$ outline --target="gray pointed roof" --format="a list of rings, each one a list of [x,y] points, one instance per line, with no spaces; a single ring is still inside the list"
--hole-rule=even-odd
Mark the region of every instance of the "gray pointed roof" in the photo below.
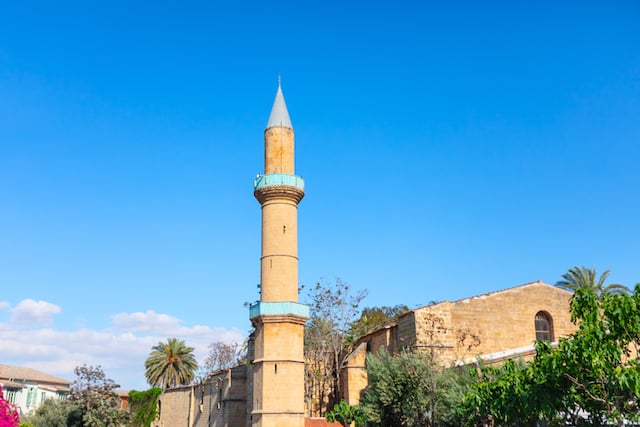
[[[289,128],[293,129],[286,105],[280,84],[278,88],[274,102],[266,129],[273,127],[280,126]]]

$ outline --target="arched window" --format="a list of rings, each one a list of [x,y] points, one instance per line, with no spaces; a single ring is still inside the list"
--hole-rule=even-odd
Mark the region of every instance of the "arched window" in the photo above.
[[[553,331],[552,318],[547,312],[541,311],[536,314],[535,319],[535,326],[536,340],[553,341]]]

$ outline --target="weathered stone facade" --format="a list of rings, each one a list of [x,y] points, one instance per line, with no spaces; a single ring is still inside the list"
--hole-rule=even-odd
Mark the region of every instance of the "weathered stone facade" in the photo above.
[[[399,318],[397,324],[374,332],[362,338],[359,345],[350,357],[344,370],[345,383],[342,388],[345,392],[345,399],[351,404],[358,404],[361,390],[366,387],[367,383],[364,361],[367,352],[375,353],[383,348],[392,353],[406,348],[432,352],[445,364],[473,363],[479,356],[487,363],[497,363],[508,358],[531,358],[534,354],[534,343],[541,333],[549,333],[552,342],[577,330],[570,318],[569,304],[572,293],[539,281],[508,289],[467,298],[452,302],[446,301],[414,309]],[[536,316],[547,320],[548,331],[536,330]]]
[[[159,416],[153,427],[245,427],[249,425],[248,420],[247,396],[251,395],[251,390],[248,386],[247,379],[247,366],[242,365],[231,369],[221,371],[211,376],[202,384],[180,387],[164,391],[159,398]]]
[[[406,348],[434,352],[446,364],[473,363],[479,356],[487,363],[498,363],[508,358],[530,358],[534,353],[533,345],[536,340],[536,315],[543,312],[550,321],[550,336],[553,341],[573,333],[577,327],[570,321],[569,303],[572,293],[541,282],[534,282],[525,285],[450,302],[446,301],[414,309],[399,318],[397,323],[364,336],[348,359],[342,373],[341,384],[345,399],[352,405],[358,404],[361,392],[367,385],[365,361],[367,352],[375,353],[383,348],[393,353]],[[216,373],[203,384],[167,390],[160,396],[160,416],[154,427],[248,427],[255,421],[253,374],[254,365],[245,365]],[[253,360],[259,355],[254,355],[253,340],[250,340],[249,358]],[[290,387],[289,383],[279,383],[273,390]],[[275,366],[262,364],[261,368],[267,367],[275,371]],[[287,343],[277,339],[280,348]],[[277,398],[278,392],[274,392],[272,397]]]

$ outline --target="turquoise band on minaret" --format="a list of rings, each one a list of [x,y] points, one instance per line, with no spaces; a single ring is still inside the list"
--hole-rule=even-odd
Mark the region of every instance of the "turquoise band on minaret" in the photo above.
[[[258,190],[260,188],[268,186],[292,186],[304,191],[304,180],[300,177],[295,175],[285,174],[267,174],[258,176],[254,181],[254,190]]]
[[[303,304],[292,302],[256,302],[250,306],[250,313],[249,315],[250,319],[263,315],[294,315],[309,318],[310,314],[309,306]]]

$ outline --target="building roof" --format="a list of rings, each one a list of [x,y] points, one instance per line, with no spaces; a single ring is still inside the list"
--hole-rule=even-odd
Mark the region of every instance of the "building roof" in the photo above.
[[[278,88],[274,102],[266,129],[279,126],[288,128],[293,129],[286,105],[280,84],[278,84]]]
[[[483,294],[462,298],[458,300],[452,301],[447,300],[436,302],[418,307],[408,311],[399,317],[406,316],[419,310],[428,309],[437,309],[439,306],[452,305],[482,299],[506,292],[533,286],[543,286],[557,291],[561,293],[565,293],[569,295],[573,295],[573,292],[545,283],[541,280],[527,283],[496,291],[488,292]]]
[[[121,398],[129,398],[129,390],[126,390],[118,389],[113,391]]]
[[[469,301],[469,300],[480,299],[496,295],[502,293],[526,287],[537,286],[541,286],[551,288],[555,290],[569,294],[573,294],[572,292],[543,282],[540,280],[531,282],[520,285],[515,286],[508,288],[468,297],[452,301],[445,300],[438,302],[415,308],[406,313],[409,313],[420,309],[427,308],[431,308],[446,304],[452,304]]]
[[[43,383],[52,384],[63,386],[62,388],[67,389],[72,382],[39,371],[31,368],[0,364],[0,382],[16,384],[27,382]]]

